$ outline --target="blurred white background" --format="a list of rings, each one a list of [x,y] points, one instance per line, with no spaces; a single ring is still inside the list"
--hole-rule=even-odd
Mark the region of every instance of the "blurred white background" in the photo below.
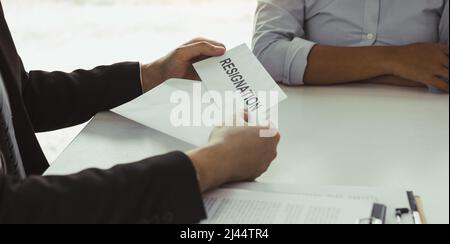
[[[11,30],[19,52],[23,59],[27,70],[33,70],[38,69],[50,71],[56,70],[69,71],[79,68],[92,68],[98,65],[124,61],[135,61],[148,62],[164,55],[181,44],[195,37],[201,36],[221,41],[229,47],[235,46],[244,42],[250,43],[252,30],[253,16],[256,4],[256,0],[1,0]],[[53,132],[39,134],[38,137],[46,155],[50,162],[54,161],[81,129],[84,125]]]

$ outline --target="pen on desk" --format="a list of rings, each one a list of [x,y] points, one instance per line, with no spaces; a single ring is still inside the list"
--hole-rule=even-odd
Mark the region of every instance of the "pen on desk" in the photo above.
[[[402,224],[403,223],[402,219],[403,215],[408,214],[410,213],[409,209],[405,208],[398,208],[400,209],[396,209],[396,216],[397,222],[398,224]]]
[[[386,220],[386,216],[387,208],[385,205],[379,204],[375,203],[377,204],[374,204],[372,212],[372,218],[371,216],[372,221],[371,224],[385,224]]]
[[[411,212],[413,216],[414,224],[423,224],[419,210],[417,204],[416,198],[413,192],[411,191],[409,192],[407,192],[408,198],[411,208]]]

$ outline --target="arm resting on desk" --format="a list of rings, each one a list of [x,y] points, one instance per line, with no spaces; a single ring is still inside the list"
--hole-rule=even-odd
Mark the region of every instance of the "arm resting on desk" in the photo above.
[[[202,199],[200,194],[195,171],[190,160],[184,153],[176,152],[144,160],[134,164],[117,166],[107,171],[90,169],[71,176],[57,177],[31,177],[23,182],[8,176],[0,176],[0,223],[194,223],[202,220],[205,216]]]
[[[101,111],[108,110],[125,103],[133,99],[142,94],[141,80],[140,75],[140,67],[139,63],[122,63],[114,65],[98,67],[92,70],[77,70],[71,73],[57,72],[32,71],[28,73],[23,69],[23,73],[22,94],[25,105],[34,127],[37,132],[48,131],[76,125],[85,122]]]
[[[426,87],[423,84],[412,81],[397,77],[393,76],[381,76],[366,81],[369,83],[376,84],[391,85],[395,86],[412,87]]]

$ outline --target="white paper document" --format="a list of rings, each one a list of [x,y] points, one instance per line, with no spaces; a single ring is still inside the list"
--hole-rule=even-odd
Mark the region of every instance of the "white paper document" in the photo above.
[[[406,195],[407,189],[384,188],[364,187],[342,186],[322,186],[300,185],[279,184],[267,183],[238,183],[228,185],[224,188],[231,189],[245,190],[255,192],[262,192],[282,194],[294,194],[306,198],[311,198],[320,201],[327,202],[331,199],[337,200],[358,201],[368,201],[372,203],[379,203],[387,206],[386,224],[397,224],[396,212],[394,211],[398,208],[409,208],[410,204]],[[404,224],[413,224],[412,219],[412,215],[408,214],[404,214],[402,222]]]
[[[242,103],[249,112],[254,112],[261,110],[265,112],[287,98],[286,94],[282,90],[251,51],[246,44],[243,44],[226,52],[224,56],[211,58],[194,64],[196,70],[209,92],[216,92],[225,97],[225,92],[230,92],[235,93],[236,97],[240,97]],[[275,98],[270,96],[275,94]]]
[[[305,197],[301,195],[251,191],[236,189],[222,189],[209,193],[204,196],[204,201],[208,219],[201,222],[201,224],[357,224],[359,219],[370,216],[373,206],[373,202],[364,200],[347,200],[331,198],[325,199],[321,197],[317,198],[310,196]]]

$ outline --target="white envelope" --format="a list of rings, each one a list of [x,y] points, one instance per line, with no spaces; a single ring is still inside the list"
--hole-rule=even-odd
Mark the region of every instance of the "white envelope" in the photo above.
[[[210,58],[193,65],[209,92],[214,91],[224,94],[226,92],[234,92],[240,95],[247,109],[250,111],[255,107],[253,103],[259,99],[258,103],[261,105],[261,109],[267,111],[288,97],[286,95],[251,51],[246,44],[243,44],[226,52],[224,56]],[[275,101],[269,101],[270,92],[274,92],[279,96]],[[260,91],[268,95],[265,98],[257,96]],[[251,90],[254,94],[250,93]]]
[[[200,82],[188,80],[176,79],[172,79],[130,102],[114,109],[111,111],[144,125],[196,146],[203,146],[208,143],[209,137],[214,127],[202,125],[200,126],[174,126],[171,122],[171,112],[179,105],[175,103],[171,103],[170,99],[174,92],[181,91],[188,93],[192,98],[193,88],[193,84],[201,84]],[[202,95],[205,95],[207,89],[203,88],[202,91]],[[207,104],[201,107],[204,109],[209,105]]]
[[[144,125],[196,146],[202,146],[207,144],[211,133],[214,127],[235,114],[239,113],[238,108],[233,106],[236,100],[230,101],[223,100],[219,106],[217,97],[212,94],[212,91],[216,91],[219,95],[230,91],[238,94],[237,99],[244,99],[238,93],[235,86],[230,80],[220,63],[222,60],[230,59],[243,77],[245,77],[245,83],[246,91],[251,90],[255,92],[276,92],[278,96],[275,102],[264,99],[258,101],[262,104],[262,108],[266,111],[288,97],[284,93],[245,44],[226,52],[224,56],[205,60],[194,65],[203,82],[178,79],[169,80],[138,98],[126,104],[112,110],[113,112]],[[185,93],[192,99],[188,113],[192,120],[191,124],[177,126],[171,119],[172,113],[178,109],[179,103],[171,102],[171,96],[175,93],[180,91]],[[214,124],[208,125],[204,123],[203,115],[208,113],[213,106],[220,109],[221,117],[214,119]],[[194,94],[193,89],[194,85],[202,87],[200,94]],[[194,104],[201,103],[201,107],[194,109]],[[206,98],[207,103],[201,99]],[[231,106],[232,110],[228,110]]]

